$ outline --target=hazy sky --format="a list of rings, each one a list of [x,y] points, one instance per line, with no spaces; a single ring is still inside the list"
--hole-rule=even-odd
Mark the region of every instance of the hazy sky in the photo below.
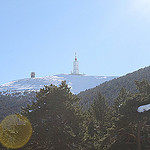
[[[150,0],[0,0],[0,84],[2,84],[14,80],[30,77],[30,72],[35,70],[37,78],[38,77],[53,75],[64,73],[69,73],[73,68],[74,53],[77,52],[80,68],[80,73],[84,73],[88,75],[97,75],[101,76],[105,75],[109,76],[114,75],[120,76],[125,74],[150,65]]]

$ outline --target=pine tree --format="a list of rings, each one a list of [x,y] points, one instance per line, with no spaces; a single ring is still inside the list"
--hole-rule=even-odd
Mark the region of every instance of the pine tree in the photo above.
[[[120,150],[120,149],[124,150],[128,150],[128,149],[133,150],[137,150],[145,149],[145,146],[149,143],[144,141],[146,140],[141,139],[140,133],[141,135],[142,133],[143,137],[144,137],[146,133],[145,130],[147,122],[149,122],[150,111],[146,111],[142,113],[137,112],[139,106],[143,105],[148,104],[150,103],[150,84],[145,80],[142,81],[137,81],[135,82],[137,87],[138,92],[134,94],[130,93],[124,89],[121,90],[119,95],[116,100],[113,107],[114,107],[114,133],[116,134],[112,134],[111,137],[115,137],[113,142],[110,147],[109,150]]]
[[[97,97],[94,101],[94,102],[89,109],[88,112],[89,121],[87,126],[89,127],[87,128],[88,134],[88,142],[89,142],[91,146],[90,148],[94,150],[101,149],[103,141],[107,136],[109,128],[111,127],[111,109],[108,104],[105,98],[99,93]]]
[[[49,150],[60,150],[81,149],[82,145],[83,145],[82,140],[84,135],[83,130],[83,126],[82,126],[84,118],[83,114],[79,106],[79,98],[72,94],[65,81],[63,81],[61,85],[58,87],[54,85],[46,86],[37,93],[37,102],[35,102],[30,106],[29,104],[26,108],[22,108],[22,114],[28,117],[32,124],[34,132],[31,141],[28,145],[28,147],[34,147],[35,144],[37,149],[41,146],[44,150],[48,149]]]

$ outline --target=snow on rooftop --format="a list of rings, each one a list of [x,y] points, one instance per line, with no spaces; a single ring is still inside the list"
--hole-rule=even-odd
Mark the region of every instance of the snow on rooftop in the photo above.
[[[150,104],[146,104],[148,105],[143,105],[139,107],[138,107],[137,111],[141,113],[142,112],[150,110]]]

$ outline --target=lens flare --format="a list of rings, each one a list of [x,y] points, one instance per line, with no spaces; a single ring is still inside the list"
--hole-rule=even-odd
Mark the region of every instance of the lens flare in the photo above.
[[[23,147],[29,140],[31,138],[32,132],[32,127],[30,121],[25,117],[19,114],[13,114],[15,115],[11,115],[7,116],[4,120],[3,119],[0,125],[0,141],[2,145],[8,148],[16,149],[19,148]]]

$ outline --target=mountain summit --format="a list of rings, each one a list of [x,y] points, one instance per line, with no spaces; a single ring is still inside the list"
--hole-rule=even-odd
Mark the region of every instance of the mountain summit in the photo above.
[[[52,76],[40,77],[35,78],[35,72],[31,72],[31,78],[28,78],[14,81],[4,84],[0,86],[0,92],[3,94],[8,94],[21,92],[21,93],[33,91],[37,91],[44,87],[44,85],[48,85],[52,84],[58,86],[62,81],[66,80],[67,83],[70,88],[72,93],[77,94],[87,89],[93,88],[106,81],[112,80],[113,79],[117,77],[115,76],[88,76],[84,74],[80,74],[79,71],[79,62],[77,59],[76,52],[75,54],[75,58],[73,62],[73,72],[70,73],[72,74],[60,74]]]
[[[67,83],[71,89],[71,92],[75,94],[79,94],[78,93],[87,89],[93,88],[106,81],[112,80],[113,79],[117,77],[115,76],[94,76],[80,75],[62,74],[58,74],[58,75],[42,77],[32,78],[28,78],[17,80],[0,85],[0,92],[6,92],[7,90],[7,94],[9,91],[9,93],[29,91],[38,91],[39,89],[44,87],[44,85],[48,85],[53,84],[57,86],[63,81],[66,80]]]

